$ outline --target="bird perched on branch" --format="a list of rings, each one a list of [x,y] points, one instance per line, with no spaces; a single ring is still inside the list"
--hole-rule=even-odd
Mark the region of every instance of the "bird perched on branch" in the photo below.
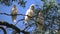
[[[28,10],[27,10],[25,18],[25,23],[29,22],[31,18],[32,16],[33,18],[34,12],[34,4],[32,4]]]
[[[15,4],[14,3],[12,10],[11,9],[12,21],[15,22],[16,22],[17,13],[18,11]]]
[[[44,23],[43,13],[41,12],[39,12],[36,21],[39,22],[40,24],[37,24],[38,25],[38,29],[39,31],[42,31],[42,28],[43,28],[43,23]],[[41,24],[41,25],[40,25]]]
[[[41,23],[42,25],[44,21],[44,20],[42,12],[39,12],[38,15],[37,22]]]

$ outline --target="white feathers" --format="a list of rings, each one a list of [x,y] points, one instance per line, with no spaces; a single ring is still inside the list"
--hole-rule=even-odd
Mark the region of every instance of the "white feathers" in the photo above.
[[[28,10],[27,10],[25,18],[25,23],[29,22],[31,18],[34,14],[34,4],[32,4]]]
[[[16,7],[16,5],[14,5],[11,12],[12,17],[12,21],[15,22],[16,22],[17,13],[18,11]]]
[[[15,22],[16,22],[16,20],[12,21]]]

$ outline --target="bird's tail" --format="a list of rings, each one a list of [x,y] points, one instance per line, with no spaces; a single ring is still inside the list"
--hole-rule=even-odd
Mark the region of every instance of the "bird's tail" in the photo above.
[[[12,16],[12,21],[15,22],[16,22],[16,16]]]
[[[16,20],[13,20],[13,22],[16,22]]]

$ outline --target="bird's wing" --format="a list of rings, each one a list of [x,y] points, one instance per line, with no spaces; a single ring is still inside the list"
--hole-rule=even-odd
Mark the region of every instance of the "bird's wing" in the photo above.
[[[12,14],[17,14],[18,10],[14,8],[12,8],[11,13]]]

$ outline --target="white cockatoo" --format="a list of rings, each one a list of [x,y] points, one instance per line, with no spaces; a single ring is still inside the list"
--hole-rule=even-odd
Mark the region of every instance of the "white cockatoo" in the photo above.
[[[15,22],[16,22],[17,13],[18,11],[15,4],[14,3],[12,10],[11,9],[12,21]]]
[[[34,4],[32,4],[28,10],[27,10],[25,18],[25,23],[29,22],[31,18],[34,14]]]

